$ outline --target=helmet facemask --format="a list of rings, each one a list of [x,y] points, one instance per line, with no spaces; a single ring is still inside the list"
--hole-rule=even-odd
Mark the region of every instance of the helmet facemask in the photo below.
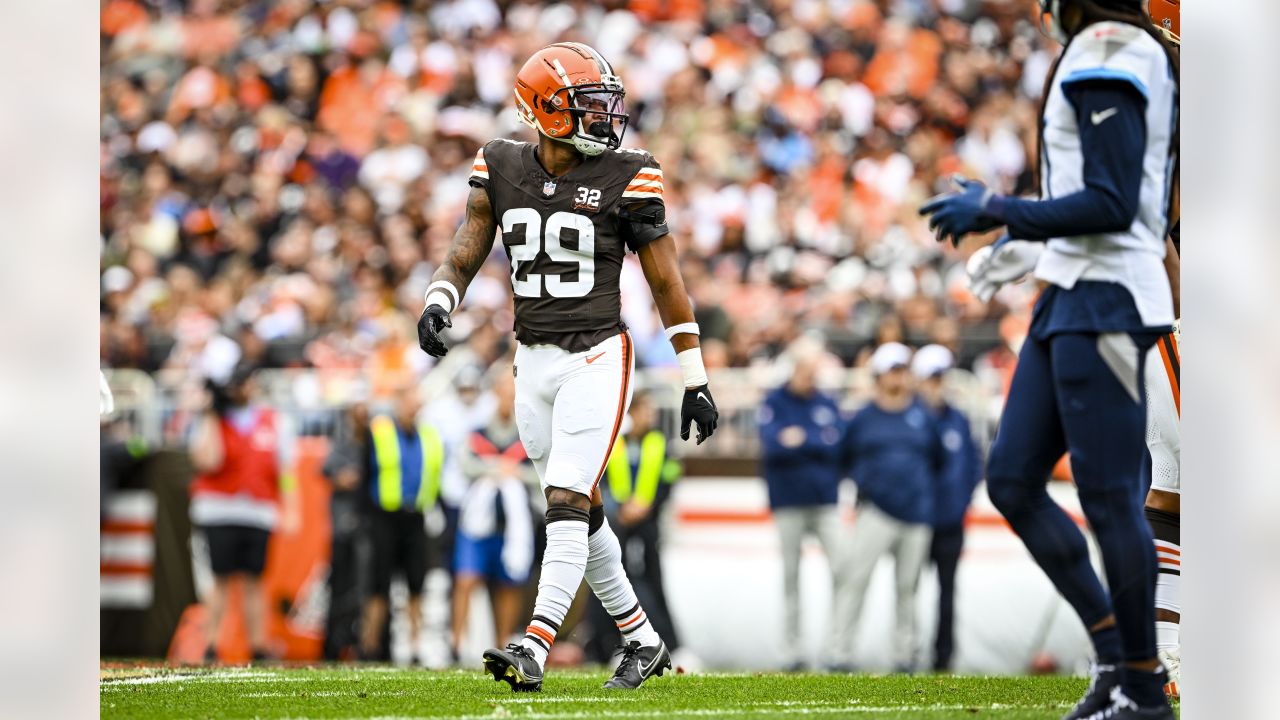
[[[576,124],[573,140],[575,147],[586,155],[597,155],[605,150],[619,148],[629,120],[624,103],[625,92],[619,80],[612,89],[607,79],[597,88],[584,89],[580,87],[573,90],[573,104],[570,110]]]
[[[1060,43],[1064,44],[1068,42],[1070,37],[1063,24],[1062,15],[1062,0],[1038,0],[1041,12],[1040,21],[1040,28],[1043,33]]]
[[[557,108],[568,112],[573,119],[574,129],[570,140],[577,150],[588,156],[598,155],[608,149],[619,148],[630,117],[625,112],[624,98],[625,92],[621,80],[615,75],[603,74],[600,83],[585,83],[560,89],[552,96],[552,102]]]
[[[569,144],[584,155],[596,156],[608,149],[619,148],[629,120],[624,104],[625,91],[621,80],[604,59],[594,49],[580,43],[556,43],[534,54],[517,75],[515,95],[519,120],[548,138]]]

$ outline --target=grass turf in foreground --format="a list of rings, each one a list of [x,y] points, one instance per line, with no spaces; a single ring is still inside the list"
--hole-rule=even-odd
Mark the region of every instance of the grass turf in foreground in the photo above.
[[[100,687],[101,718],[525,718],[532,720],[592,718],[792,718],[798,715],[908,719],[997,718],[1001,720],[1058,719],[1086,688],[1085,679],[1064,677],[875,676],[750,674],[669,675],[651,680],[636,692],[602,690],[606,672],[550,672],[542,693],[516,694],[479,671],[431,671],[368,666],[364,667],[267,667],[204,669],[129,668],[103,669]]]

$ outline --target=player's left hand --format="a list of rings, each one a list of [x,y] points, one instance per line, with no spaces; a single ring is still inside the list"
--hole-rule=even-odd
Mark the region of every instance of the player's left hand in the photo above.
[[[114,412],[114,399],[107,380],[104,373],[100,372],[100,417],[104,417]]]
[[[1019,280],[1034,269],[1044,248],[1044,243],[1028,241],[1012,240],[1008,235],[1004,235],[992,245],[981,248],[971,256],[966,266],[970,290],[978,300],[985,303],[1005,284]]]
[[[980,181],[965,178],[957,175],[951,179],[958,191],[935,197],[919,208],[920,216],[929,216],[929,228],[935,231],[936,239],[940,242],[949,239],[955,247],[964,235],[992,230],[1002,223],[987,213],[987,207],[994,193]]]
[[[683,399],[681,410],[681,440],[689,440],[691,424],[696,423],[697,428],[696,443],[700,444],[712,435],[717,427],[719,414],[709,390],[708,384],[693,388],[686,388]]]
[[[443,307],[437,304],[432,304],[425,308],[417,324],[419,343],[422,350],[433,357],[439,358],[447,354],[448,350],[440,336],[442,330],[452,326],[449,314]]]

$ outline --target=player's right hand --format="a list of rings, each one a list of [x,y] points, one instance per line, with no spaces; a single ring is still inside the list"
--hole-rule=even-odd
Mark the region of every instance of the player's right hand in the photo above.
[[[951,179],[956,191],[934,197],[921,206],[918,212],[922,216],[927,216],[929,228],[934,231],[939,243],[949,239],[954,247],[958,247],[960,241],[965,235],[989,231],[1004,224],[989,213],[988,209],[994,193],[982,182],[957,175]]]
[[[438,358],[447,355],[448,349],[439,334],[445,329],[452,326],[449,314],[443,307],[437,304],[432,304],[425,308],[418,322],[418,335],[420,348],[429,355]]]
[[[682,440],[689,440],[691,424],[696,424],[697,428],[696,442],[700,444],[712,435],[717,427],[719,414],[710,393],[708,386],[704,384],[699,387],[686,389],[681,408],[681,436]]]

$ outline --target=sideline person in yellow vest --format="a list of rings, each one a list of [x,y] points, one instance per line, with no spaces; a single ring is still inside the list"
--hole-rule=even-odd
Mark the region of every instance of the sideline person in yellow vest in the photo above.
[[[656,426],[656,412],[650,396],[638,391],[632,401],[624,433],[617,439],[600,484],[606,514],[621,546],[624,566],[632,580],[638,597],[655,629],[673,653],[678,649],[679,643],[664,592],[660,554],[660,510],[682,471],[680,463],[667,455],[668,439]],[[602,628],[588,644],[587,650],[604,662],[620,639],[614,625],[597,602],[593,604],[594,627]]]
[[[383,627],[387,620],[389,591],[393,573],[402,573],[409,590],[410,647],[413,655],[419,655],[422,615],[421,598],[427,567],[427,538],[424,515],[435,506],[439,493],[441,469],[444,461],[444,445],[435,429],[417,420],[422,405],[415,387],[399,393],[392,416],[378,415],[371,420],[367,440],[369,451],[366,461],[364,479],[372,501],[370,526],[374,549],[374,588],[367,603],[362,632],[362,655],[367,659],[388,659],[388,649],[383,646]]]

